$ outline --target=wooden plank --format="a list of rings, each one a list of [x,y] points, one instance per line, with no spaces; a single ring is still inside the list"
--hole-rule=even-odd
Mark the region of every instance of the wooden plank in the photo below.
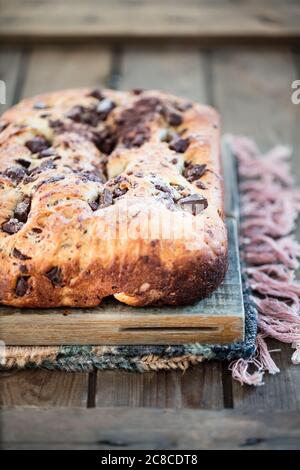
[[[207,38],[246,38],[250,37],[267,38],[274,38],[299,37],[300,11],[298,2],[291,0],[282,1],[278,0],[266,0],[262,3],[258,0],[248,0],[231,2],[227,0],[219,0],[216,4],[208,0],[194,1],[166,0],[162,2],[158,0],[140,0],[137,8],[137,3],[129,0],[88,0],[84,2],[78,0],[61,2],[57,0],[46,0],[42,2],[30,0],[1,0],[0,5],[1,10],[0,31],[1,36],[6,39],[67,38],[97,38],[118,37],[137,38],[141,37],[160,38],[170,37]]]
[[[20,75],[23,60],[24,56],[20,48],[4,47],[0,47],[0,80],[4,81],[6,90],[6,103],[0,104],[0,115],[8,108],[12,105],[18,93],[18,86],[19,82],[18,78]]]
[[[265,151],[273,145],[280,144],[288,144],[293,146],[296,153],[300,143],[299,134],[300,107],[291,103],[291,84],[297,77],[294,59],[290,51],[285,48],[275,50],[271,49],[244,49],[224,48],[213,53],[212,60],[213,91],[215,104],[221,113],[223,121],[223,128],[225,132],[245,134],[254,138]],[[281,353],[274,353],[274,357],[278,362],[281,371],[280,375],[265,378],[266,385],[258,389],[250,389],[246,387],[241,387],[237,382],[233,382],[233,398],[234,406],[242,410],[253,409],[280,409],[284,410],[299,409],[299,399],[296,391],[299,386],[300,370],[291,364],[290,358],[292,351],[289,346],[276,342],[272,342],[272,349],[281,349]],[[293,159],[293,165],[300,177],[299,157],[295,152]]]
[[[27,61],[27,73],[23,72],[25,77],[22,96],[34,95],[46,91],[70,87],[105,85],[110,72],[110,50],[102,47],[82,47],[73,46],[57,48],[35,48]],[[18,406],[25,405],[48,406],[86,406],[90,397],[88,391],[88,373],[70,373],[35,370],[25,370],[23,371],[4,372],[0,373],[1,402],[2,406]],[[16,77],[15,82],[19,81]],[[5,60],[11,64],[11,61]]]
[[[28,72],[25,85],[23,91],[23,96],[29,96],[36,95],[40,93],[55,91],[60,89],[93,86],[103,86],[107,84],[111,66],[111,57],[110,48],[103,46],[74,46],[60,45],[62,46],[40,47],[35,48],[30,56],[28,66]]]
[[[53,406],[57,407],[76,406],[86,407],[87,401],[87,374],[71,373],[63,373],[58,371],[34,370],[13,370],[15,371],[1,372],[0,377],[0,406],[33,406],[46,407]]]
[[[140,374],[125,373],[120,371],[108,371],[98,374],[98,378],[97,399],[96,406],[101,407],[120,406],[162,408],[198,408],[223,409],[223,398],[222,387],[211,387],[212,383],[218,383],[221,379],[221,371],[217,362],[212,362],[209,367],[198,366],[189,368],[186,372],[170,371],[152,372]]]
[[[119,407],[120,408],[76,409],[7,409],[1,412],[2,448],[16,449],[21,448],[62,448],[113,449],[117,450],[142,449],[200,449],[299,449],[300,429],[300,415],[291,412],[255,413],[247,414],[234,411],[226,411],[149,409],[145,408],[136,409]]]
[[[228,219],[227,224],[229,236],[229,267],[224,281],[221,285],[211,296],[192,305],[172,307],[149,307],[137,309],[115,301],[107,301],[92,309],[23,309],[0,307],[0,338],[8,345],[40,345],[113,344],[184,344],[196,342],[209,343],[226,343],[242,339],[244,334],[244,312],[236,225],[234,219]]]
[[[206,65],[207,59],[206,54],[202,52],[196,47],[188,47],[185,45],[163,44],[159,47],[147,46],[140,47],[136,46],[127,46],[121,62],[121,75],[119,87],[123,89],[132,89],[136,88],[165,90],[167,92],[206,104],[209,100],[208,91],[206,84]]]

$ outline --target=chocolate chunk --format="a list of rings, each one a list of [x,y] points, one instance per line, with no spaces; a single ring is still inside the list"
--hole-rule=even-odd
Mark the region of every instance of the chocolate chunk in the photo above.
[[[18,232],[23,226],[24,224],[18,220],[14,218],[12,218],[6,222],[3,223],[1,227],[3,231],[9,234],[14,234]]]
[[[34,109],[39,109],[37,110],[46,109],[50,106],[48,106],[43,102],[36,102],[33,106]]]
[[[170,125],[175,127],[181,125],[183,120],[182,121],[182,117],[180,114],[173,112],[167,112],[166,114],[167,120]]]
[[[186,166],[186,168],[183,174],[189,182],[192,182],[200,178],[206,171],[206,164],[200,164],[202,165],[196,164],[194,165],[190,163],[189,162]]]
[[[173,103],[176,108],[177,109],[182,112],[187,111],[187,110],[192,108],[193,106],[194,105],[190,102],[185,102],[181,103],[181,102],[179,103]]]
[[[61,175],[55,175],[39,182],[35,185],[35,189],[38,189],[43,185],[57,182],[62,180],[65,179],[65,176]]]
[[[66,117],[76,122],[81,122],[81,119],[85,109],[84,107],[80,105],[77,105],[73,107],[66,113]]]
[[[183,198],[178,201],[181,206],[186,210],[190,211],[193,215],[197,215],[198,214],[208,207],[208,202],[206,198],[200,195],[196,194],[191,195]]]
[[[23,168],[28,169],[31,164],[31,161],[26,160],[21,158],[17,159],[16,158],[15,162],[21,165]]]
[[[40,136],[37,136],[25,142],[25,145],[33,154],[42,152],[43,150],[47,149],[50,145],[50,144],[44,137]]]
[[[85,170],[80,172],[83,178],[84,179],[89,181],[102,183],[105,182],[105,178],[103,174],[100,170],[95,169],[94,171],[89,171]]]
[[[190,143],[189,139],[175,139],[169,144],[169,148],[179,153],[184,153],[187,149]]]
[[[112,130],[106,129],[100,132],[93,132],[93,136],[92,140],[93,142],[100,151],[105,154],[108,155],[113,151],[117,143],[117,136],[110,131]]]
[[[18,167],[10,167],[5,170],[4,175],[6,176],[14,182],[19,183],[20,183],[27,174],[26,170],[24,168]]]
[[[15,292],[18,297],[20,297],[24,296],[27,292],[29,288],[29,284],[28,283],[29,277],[21,276],[17,278]]]
[[[57,130],[60,129],[61,129],[64,127],[64,123],[61,120],[57,119],[55,120],[49,120],[49,127],[50,127]]]
[[[8,126],[8,123],[2,122],[0,124],[0,133],[5,130]]]
[[[49,148],[42,150],[38,155],[38,157],[39,159],[49,157],[55,155],[55,149],[53,147],[49,147]]]
[[[170,194],[171,192],[169,187],[165,185],[161,184],[155,184],[155,188],[160,191]]]
[[[99,208],[99,197],[97,200],[89,202],[89,205],[92,210],[95,211]]]
[[[116,198],[117,198],[125,194],[128,190],[128,188],[122,188],[124,189],[119,188],[115,188],[114,192],[113,193],[113,197]]]
[[[57,266],[50,269],[50,270],[45,273],[46,277],[51,281],[53,285],[61,285],[62,281],[62,270],[58,267]]]
[[[125,109],[119,117],[117,121],[117,134],[122,143],[128,148],[135,147],[139,147],[150,139],[150,131],[148,125],[148,123],[152,121],[157,114],[162,114],[164,108],[161,100],[154,97],[149,97],[145,98],[142,98],[135,102],[132,107]]]
[[[20,272],[24,274],[28,273],[28,269],[26,265],[20,265],[19,268]]]
[[[13,256],[21,260],[28,260],[32,258],[28,256],[23,254],[21,251],[16,248],[14,248],[13,251]]]
[[[150,131],[148,127],[146,127],[142,128],[140,125],[139,127],[125,135],[123,139],[123,143],[126,148],[139,147],[140,147],[146,142],[150,139]]]
[[[52,159],[50,160],[46,160],[41,163],[40,166],[33,169],[29,172],[29,176],[26,177],[24,181],[26,183],[32,182],[35,181],[36,177],[44,171],[49,170],[55,169],[57,168],[55,164]]]
[[[98,105],[96,109],[97,109],[97,113],[98,113],[101,120],[106,120],[111,111],[116,107],[116,104],[112,101],[108,99],[103,99]]]
[[[138,95],[142,94],[144,90],[140,88],[135,88],[131,90],[133,94]]]
[[[206,190],[207,188],[207,186],[200,180],[196,182],[195,185],[199,188],[203,190]]]
[[[175,158],[171,160],[171,163],[175,165],[178,163],[178,159],[176,158]]]
[[[100,197],[100,203],[99,207],[104,208],[102,207],[106,207],[112,204],[113,202],[113,196],[112,192],[105,188],[103,192]]]
[[[33,227],[35,228],[32,228],[32,232],[39,234],[42,233],[42,229],[37,227]]]
[[[99,100],[105,99],[104,98],[104,97],[101,90],[99,89],[96,89],[92,90],[89,94],[89,96],[93,97]]]
[[[14,217],[19,221],[24,223],[27,221],[29,212],[30,210],[31,202],[31,198],[27,196],[22,200],[22,201],[18,203],[15,209],[14,213]]]

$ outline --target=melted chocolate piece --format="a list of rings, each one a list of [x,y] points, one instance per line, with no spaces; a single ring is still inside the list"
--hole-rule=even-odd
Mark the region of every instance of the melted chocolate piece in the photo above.
[[[206,190],[207,188],[207,186],[200,180],[195,183],[197,187],[203,190]]]
[[[16,295],[16,296],[20,297],[24,296],[27,292],[29,288],[29,284],[28,283],[29,277],[21,276],[17,278],[15,291]]]
[[[61,285],[62,281],[62,270],[58,267],[57,266],[50,269],[50,270],[45,273],[46,277],[51,281],[53,285]]]
[[[160,191],[163,192],[168,193],[166,194],[171,194],[170,188],[168,186],[161,184],[155,184],[155,188]]]
[[[14,161],[23,167],[23,168],[28,169],[31,164],[31,161],[26,160],[21,158],[17,159]]]
[[[26,223],[30,209],[31,203],[31,198],[27,196],[22,200],[22,201],[18,203],[16,207],[14,212],[14,216],[17,220],[21,222]]]
[[[0,133],[5,130],[8,126],[8,123],[2,122],[0,124]]]
[[[116,146],[117,142],[117,137],[110,129],[106,129],[100,132],[94,132],[93,135],[92,140],[93,142],[100,151],[105,154],[108,155],[113,151]]]
[[[166,118],[168,122],[171,126],[176,127],[182,124],[183,120],[181,115],[175,112],[171,111],[172,112],[166,112]]]
[[[50,144],[44,137],[40,136],[37,136],[25,142],[25,146],[32,152],[30,153],[36,154],[34,153],[39,153],[46,149],[50,146]]]
[[[61,120],[57,119],[55,120],[49,120],[49,127],[50,127],[56,130],[62,129],[64,128],[64,124]]]
[[[39,189],[42,185],[52,183],[54,183],[62,180],[65,179],[65,176],[61,175],[55,175],[39,182],[35,185],[35,189]]]
[[[113,194],[112,192],[105,188],[103,192],[100,197],[100,201],[99,207],[103,208],[106,207],[110,205],[112,205],[113,201]]]
[[[89,96],[93,97],[99,100],[100,100],[104,99],[104,95],[102,93],[101,89],[96,89],[92,90],[89,94]]]
[[[179,139],[181,138],[173,140],[169,145],[169,148],[179,153],[184,153],[187,149],[190,143],[189,139]]]
[[[26,170],[24,168],[18,167],[9,167],[11,168],[7,168],[4,172],[4,175],[17,184],[20,183],[27,174]]]
[[[197,164],[194,165],[190,163],[188,163],[185,170],[183,174],[188,181],[191,182],[192,182],[200,178],[206,171],[207,164],[202,164],[201,165]]]
[[[3,223],[1,227],[2,231],[7,233],[10,234],[14,234],[18,232],[23,226],[24,224],[18,220],[14,218],[12,218],[6,222]]]
[[[21,251],[16,248],[14,248],[13,251],[13,256],[21,260],[29,260],[32,258],[28,256],[23,254]]]
[[[150,131],[147,124],[152,121],[157,114],[162,114],[164,109],[163,105],[160,99],[152,97],[142,98],[135,102],[133,106],[124,110],[117,121],[117,134],[123,144],[128,148],[141,146],[150,139]]]
[[[105,182],[105,178],[103,174],[100,170],[96,170],[96,169],[93,171],[89,171],[85,170],[80,172],[84,180],[89,181],[102,183]]]
[[[85,124],[94,127],[98,125],[100,121],[105,121],[112,110],[115,106],[115,103],[107,99],[99,102],[98,107],[92,108],[86,108],[80,105],[74,106],[65,116],[77,123]]]
[[[55,155],[55,149],[53,147],[49,147],[49,148],[43,150],[38,154],[38,158],[40,159],[48,157]]]

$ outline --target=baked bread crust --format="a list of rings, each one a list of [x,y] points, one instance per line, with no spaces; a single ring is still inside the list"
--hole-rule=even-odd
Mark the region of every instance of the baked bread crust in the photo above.
[[[97,306],[104,297],[112,295],[120,301],[134,306],[191,303],[210,294],[223,280],[227,267],[227,234],[223,219],[223,186],[220,174],[219,117],[214,109],[159,92],[134,90],[130,92],[103,90],[80,89],[57,92],[23,100],[16,106],[5,112],[0,121],[0,300],[2,304],[20,307]],[[188,235],[168,236],[142,235],[133,228],[134,236],[127,235],[134,223],[143,221],[150,211],[154,219],[166,221],[170,215],[174,225],[181,235],[188,226]],[[199,238],[199,226],[204,227]]]

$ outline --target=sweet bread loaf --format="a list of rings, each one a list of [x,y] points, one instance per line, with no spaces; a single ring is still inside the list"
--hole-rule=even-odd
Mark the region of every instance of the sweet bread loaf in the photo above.
[[[129,92],[83,89],[56,92],[24,100],[3,114],[0,123],[0,303],[20,307],[96,306],[106,297],[112,295],[121,302],[135,306],[191,303],[210,294],[223,280],[227,266],[227,236],[223,218],[223,194],[219,152],[219,117],[212,108],[196,104],[159,92],[135,90]]]

